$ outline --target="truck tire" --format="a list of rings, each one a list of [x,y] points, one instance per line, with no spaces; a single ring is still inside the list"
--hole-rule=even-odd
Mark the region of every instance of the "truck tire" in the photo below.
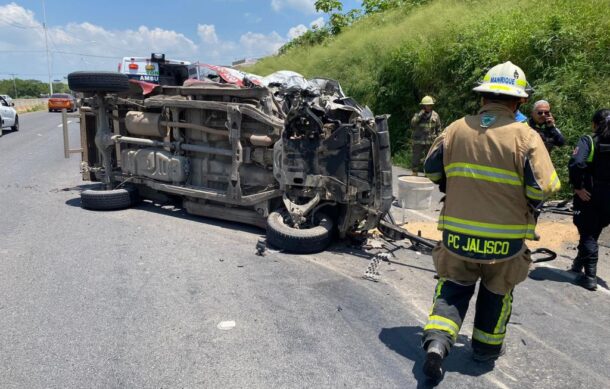
[[[332,232],[334,224],[331,218],[321,212],[317,213],[316,218],[315,226],[310,228],[298,229],[291,227],[284,222],[288,215],[286,211],[275,211],[270,213],[267,219],[267,242],[276,247],[285,251],[300,254],[306,254],[320,252],[327,248],[332,239]]]
[[[110,190],[86,190],[81,193],[81,207],[85,209],[94,210],[117,210],[129,208],[138,202],[139,198],[137,189],[134,187],[125,187],[125,188]]]
[[[11,128],[12,131],[15,132],[19,131],[19,119],[18,115],[16,115],[14,124]]]
[[[112,93],[121,92],[129,90],[129,81],[127,75],[116,72],[104,72],[78,71],[68,74],[68,80],[69,88],[74,91],[81,92],[93,92]]]

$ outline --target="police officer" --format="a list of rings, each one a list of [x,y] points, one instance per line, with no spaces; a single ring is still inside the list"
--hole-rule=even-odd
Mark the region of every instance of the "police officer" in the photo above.
[[[421,99],[420,106],[421,110],[413,116],[411,120],[412,140],[412,169],[413,175],[417,175],[418,171],[421,171],[423,160],[434,140],[440,134],[441,128],[441,121],[439,115],[433,110],[434,102],[433,97],[426,96]]]
[[[539,133],[547,149],[550,153],[554,147],[562,147],[565,143],[565,139],[560,130],[556,127],[554,118],[551,112],[551,108],[549,102],[544,100],[539,100],[534,103],[531,114],[531,117],[528,122],[531,127]]]
[[[574,216],[573,221],[579,232],[580,237],[577,255],[570,270],[579,274],[576,283],[589,290],[595,290],[597,286],[598,239],[604,227],[610,225],[610,110],[606,109],[596,111],[592,119],[593,135],[585,135],[581,137],[568,164],[571,185],[574,189]]]
[[[548,153],[539,135],[526,124],[515,121],[515,112],[522,98],[528,96],[526,91],[527,81],[522,70],[509,61],[490,68],[480,85],[473,89],[482,95],[482,107],[477,115],[467,116],[452,123],[435,141],[425,161],[426,176],[439,185],[446,196],[439,220],[439,229],[443,231],[442,240],[434,249],[432,256],[439,280],[435,290],[432,309],[424,329],[422,344],[427,353],[423,372],[434,380],[441,380],[443,373],[442,363],[456,340],[477,282],[480,278],[472,340],[473,358],[478,361],[494,360],[504,353],[504,340],[512,309],[513,288],[527,277],[531,258],[524,240],[534,238],[535,220],[531,209],[560,188],[560,183]]]

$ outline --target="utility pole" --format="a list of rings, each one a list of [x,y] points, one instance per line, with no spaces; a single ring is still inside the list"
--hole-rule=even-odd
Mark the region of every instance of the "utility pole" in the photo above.
[[[16,83],[15,78],[16,74],[13,73],[9,75],[13,76],[11,77],[13,78],[14,92],[15,95],[14,96],[15,99],[18,98]]]
[[[48,77],[49,87],[49,98],[53,93],[53,89],[51,77],[50,58],[49,54],[47,30],[46,13],[45,0],[42,0],[43,14],[43,25],[45,37],[45,43],[47,62]]]

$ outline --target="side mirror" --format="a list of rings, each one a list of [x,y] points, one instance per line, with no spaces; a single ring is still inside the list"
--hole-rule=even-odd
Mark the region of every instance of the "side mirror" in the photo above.
[[[10,106],[14,107],[16,105],[14,104],[16,103],[12,102],[11,101]]]

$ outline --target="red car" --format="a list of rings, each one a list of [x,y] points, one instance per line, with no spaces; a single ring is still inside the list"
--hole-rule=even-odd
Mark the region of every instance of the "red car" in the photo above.
[[[48,112],[59,111],[66,109],[69,113],[77,110],[75,98],[71,95],[67,94],[63,94],[57,93],[59,94],[52,94],[48,101]]]

